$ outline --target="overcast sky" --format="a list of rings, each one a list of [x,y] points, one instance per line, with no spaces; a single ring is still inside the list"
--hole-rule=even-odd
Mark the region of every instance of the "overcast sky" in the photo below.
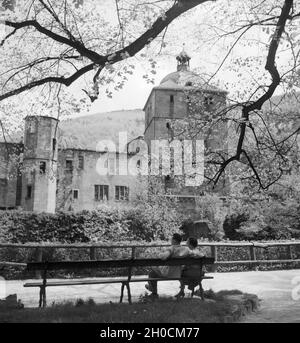
[[[147,68],[142,65],[136,65],[134,73],[129,79],[122,90],[117,92],[113,92],[113,98],[109,98],[104,95],[94,103],[92,107],[91,112],[102,112],[126,109],[135,109],[137,108],[142,109],[144,106],[152,88],[160,83],[162,78],[169,73],[176,71],[177,65],[176,61],[174,56],[174,58],[168,58],[169,62],[163,61],[158,65],[157,69],[157,73],[155,76],[155,84],[149,84],[143,79],[143,75],[147,72]]]

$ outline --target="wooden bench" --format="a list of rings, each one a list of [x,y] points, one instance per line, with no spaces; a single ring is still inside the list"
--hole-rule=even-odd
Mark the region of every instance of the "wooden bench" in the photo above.
[[[37,262],[27,263],[27,271],[42,271],[42,280],[40,281],[25,283],[24,287],[40,287],[39,298],[39,307],[46,307],[46,287],[64,286],[73,285],[104,284],[121,283],[121,289],[120,302],[122,302],[124,293],[124,288],[127,287],[128,301],[131,304],[131,298],[130,283],[135,282],[146,282],[150,280],[165,281],[178,280],[182,280],[186,282],[193,280],[199,284],[201,297],[203,300],[203,289],[201,283],[203,279],[212,279],[213,277],[204,275],[203,268],[206,265],[212,265],[214,262],[214,258],[206,257],[188,257],[184,258],[176,258],[164,260],[160,259],[134,259],[112,260],[73,261],[43,262]],[[127,277],[123,277],[106,279],[100,279],[70,280],[48,281],[47,279],[49,270],[50,271],[60,270],[77,271],[84,269],[101,269],[104,268],[109,268],[113,269],[120,268],[127,268]],[[182,278],[165,278],[153,279],[137,277],[132,277],[132,272],[133,268],[140,267],[165,266],[180,266],[199,265],[199,273],[192,278],[186,279]],[[192,297],[194,294],[194,288],[192,291]]]

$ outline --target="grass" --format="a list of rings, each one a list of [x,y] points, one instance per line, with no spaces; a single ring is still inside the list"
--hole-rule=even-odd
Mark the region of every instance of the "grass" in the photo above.
[[[33,322],[41,323],[45,322],[56,323],[61,323],[66,322],[77,323],[81,322],[86,323],[161,323],[207,323],[211,322],[216,323],[227,321],[231,313],[233,303],[223,298],[227,294],[241,294],[241,291],[223,291],[216,293],[208,290],[207,295],[209,299],[213,299],[213,301],[201,301],[198,297],[184,299],[177,301],[172,298],[161,298],[153,302],[144,301],[145,297],[139,302],[131,305],[114,303],[106,304],[95,304],[92,299],[85,301],[78,299],[75,303],[69,302],[53,305],[44,309],[35,308],[15,309],[7,311],[0,311],[0,322]]]

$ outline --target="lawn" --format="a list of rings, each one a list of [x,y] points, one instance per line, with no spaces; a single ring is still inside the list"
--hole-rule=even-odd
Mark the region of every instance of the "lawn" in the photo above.
[[[112,303],[104,304],[95,304],[92,299],[85,302],[79,299],[76,303],[53,304],[52,306],[43,309],[35,308],[15,309],[7,311],[0,311],[0,322],[37,322],[41,323],[46,322],[56,323],[71,322],[76,323],[80,322],[89,323],[164,323],[207,323],[211,322],[216,323],[231,321],[232,310],[236,304],[236,302],[226,299],[227,292],[223,292],[207,294],[210,299],[202,302],[198,297],[182,299],[178,301],[171,298],[161,298],[155,301],[145,301],[145,299],[132,305]],[[237,290],[235,294],[241,294]],[[231,290],[230,294],[234,294]]]

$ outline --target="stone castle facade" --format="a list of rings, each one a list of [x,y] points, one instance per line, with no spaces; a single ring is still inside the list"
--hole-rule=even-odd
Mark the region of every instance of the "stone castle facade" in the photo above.
[[[122,163],[129,169],[129,160],[135,157],[131,162],[137,163],[139,168],[144,158],[139,159],[141,152],[146,145],[149,149],[147,153],[151,153],[151,141],[156,140],[164,140],[170,143],[175,139],[173,127],[174,123],[184,121],[191,113],[190,103],[188,99],[190,93],[195,94],[199,103],[204,104],[206,112],[215,113],[218,109],[226,104],[226,92],[218,88],[209,86],[202,80],[200,76],[190,71],[189,66],[190,58],[184,50],[177,57],[177,71],[166,76],[159,85],[153,88],[144,107],[145,117],[145,131],[143,137],[138,137],[127,144],[127,148],[123,152],[112,153],[106,149],[91,150],[77,149],[60,149],[57,139],[57,132],[59,123],[56,118],[41,116],[29,116],[25,118],[24,140],[21,144],[11,143],[0,143],[0,209],[22,208],[27,211],[48,212],[52,213],[58,210],[70,210],[77,211],[85,209],[89,210],[97,208],[102,202],[115,203],[130,203],[136,191],[138,176],[129,172],[123,175],[118,172]],[[202,195],[206,191],[215,191],[221,196],[225,196],[229,191],[225,177],[216,190],[209,190],[209,186],[205,183],[199,187],[186,186],[176,182],[177,178],[170,171],[169,175],[158,176],[170,196],[176,196],[186,203],[187,208],[193,208],[196,198]],[[205,149],[227,150],[228,133],[227,124],[221,121],[208,132],[201,130],[194,135],[194,139],[204,139]],[[107,169],[107,174],[99,174],[96,167],[100,158],[104,163],[103,167]],[[19,157],[21,164],[11,172],[11,167]],[[147,177],[143,178],[142,187],[147,187]]]

